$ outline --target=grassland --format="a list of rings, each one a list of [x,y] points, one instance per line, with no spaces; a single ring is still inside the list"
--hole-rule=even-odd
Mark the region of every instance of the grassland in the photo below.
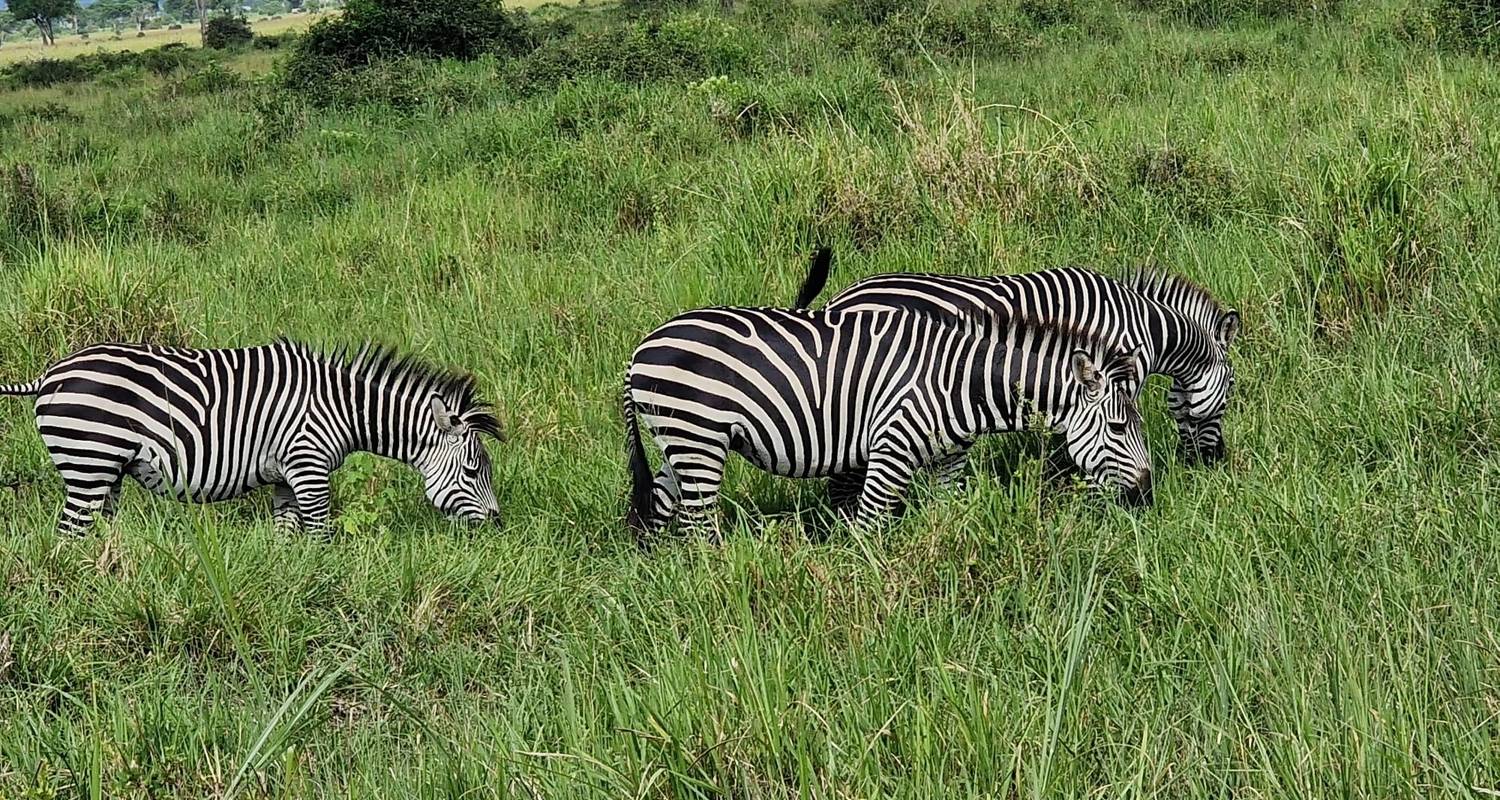
[[[86,39],[76,35],[60,35],[55,45],[44,47],[37,38],[11,41],[0,47],[0,65],[43,58],[62,59],[95,52],[138,51],[174,43],[200,45],[200,34],[196,25],[189,24],[178,30],[160,29],[148,30],[138,37],[132,29],[125,30],[117,41],[109,31],[95,31]],[[250,20],[252,30],[258,35],[269,35],[302,30],[327,14],[285,15],[277,19],[258,17]]]
[[[500,61],[414,67],[419,101],[318,111],[255,82],[195,83],[179,77],[1,93],[0,377],[26,379],[71,348],[103,337],[228,346],[289,334],[332,345],[372,337],[475,371],[501,410],[512,441],[493,449],[507,522],[493,531],[451,528],[426,507],[416,476],[375,459],[355,458],[335,482],[341,530],[329,543],[273,533],[266,499],[194,508],[128,491],[118,520],[77,541],[50,533],[62,496],[22,401],[0,407],[0,797],[1476,797],[1500,791],[1500,530],[1500,371],[1499,75],[1492,62],[1409,44],[1392,33],[1399,6],[1350,3],[1339,16],[1192,28],[1149,13],[1088,6],[973,55],[834,29],[815,10],[743,8],[723,26],[761,61],[738,74],[626,84],[594,76],[523,96]],[[642,554],[620,523],[626,481],[616,403],[621,368],[641,334],[680,309],[707,304],[787,302],[818,242],[836,246],[835,286],[888,270],[1018,271],[1077,262],[1115,273],[1146,263],[1186,273],[1244,314],[1224,467],[1194,470],[1176,463],[1158,384],[1144,401],[1158,470],[1156,506],[1139,514],[1044,480],[1028,445],[987,441],[965,496],[925,498],[897,527],[865,537],[825,524],[820,489],[735,468],[725,490],[726,545],[678,539]]]

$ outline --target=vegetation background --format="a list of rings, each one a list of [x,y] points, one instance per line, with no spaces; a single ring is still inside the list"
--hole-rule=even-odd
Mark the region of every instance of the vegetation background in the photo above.
[[[477,531],[449,527],[428,508],[413,473],[359,457],[336,476],[339,533],[328,543],[273,533],[266,498],[199,508],[128,492],[119,519],[76,541],[51,533],[62,493],[21,399],[0,408],[0,797],[1484,797],[1500,792],[1500,536],[1500,371],[1500,79],[1495,6],[1458,0],[931,0],[742,0],[503,10],[480,0],[369,0],[301,36],[212,52],[188,48],[17,63],[0,73],[0,376],[25,380],[71,349],[106,338],[208,346],[259,343],[283,332],[333,346],[372,337],[478,373],[512,438],[495,450],[506,525]],[[1036,444],[1017,437],[985,443],[969,493],[925,499],[898,527],[865,537],[826,524],[821,488],[735,468],[727,484],[725,546],[679,538],[642,554],[621,524],[625,483],[617,402],[622,366],[645,331],[689,306],[789,302],[816,243],[836,247],[834,288],[883,270],[1005,273],[1081,262],[1115,274],[1144,265],[1185,273],[1245,315],[1223,467],[1178,466],[1156,383],[1145,402],[1159,473],[1155,508],[1136,514],[1042,478]]]

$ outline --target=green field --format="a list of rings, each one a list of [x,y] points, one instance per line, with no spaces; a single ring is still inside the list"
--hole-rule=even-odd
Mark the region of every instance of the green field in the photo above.
[[[824,9],[744,1],[725,19],[713,9],[667,30],[737,57],[736,66],[586,75],[553,90],[517,91],[513,64],[492,58],[374,73],[361,104],[319,110],[261,80],[140,76],[0,94],[0,381],[29,379],[70,349],[105,338],[226,347],[288,334],[331,346],[373,338],[476,373],[511,437],[493,448],[505,525],[479,530],[451,526],[428,507],[414,472],[361,456],[336,475],[332,541],[273,533],[267,496],[215,506],[185,506],[128,488],[119,518],[76,541],[51,532],[63,496],[23,399],[0,404],[0,797],[992,797],[1490,797],[1500,790],[1500,139],[1500,73],[1494,62],[1401,36],[1402,4],[1346,1],[1335,15],[1250,16],[1211,26],[1102,2],[1029,2],[1002,23],[949,10],[876,28],[834,25]],[[815,245],[835,247],[833,290],[881,271],[1015,272],[1081,262],[1112,274],[1150,265],[1192,277],[1244,315],[1222,467],[1179,465],[1158,378],[1142,398],[1157,469],[1155,507],[1138,513],[1045,478],[1031,438],[984,441],[962,497],[927,496],[895,527],[863,535],[829,523],[820,485],[771,478],[738,461],[725,486],[723,546],[678,536],[642,553],[622,523],[626,484],[618,400],[622,368],[641,335],[680,310],[701,305],[789,303]],[[938,24],[953,18],[991,27],[968,41]],[[265,71],[269,54],[227,61],[233,73]]]

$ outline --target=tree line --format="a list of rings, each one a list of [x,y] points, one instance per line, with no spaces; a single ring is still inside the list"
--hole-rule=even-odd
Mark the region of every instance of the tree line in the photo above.
[[[179,22],[196,21],[202,30],[210,16],[217,14],[232,15],[240,11],[240,3],[235,0],[99,0],[86,7],[80,6],[77,0],[9,0],[9,9],[0,9],[0,46],[5,43],[7,36],[19,34],[33,26],[45,47],[56,43],[56,24],[65,19],[71,29],[81,33],[91,28],[101,30],[108,29],[119,35],[127,25],[143,33],[153,20],[161,19]],[[283,13],[320,5],[319,0],[254,0],[250,5],[253,10],[266,14]]]

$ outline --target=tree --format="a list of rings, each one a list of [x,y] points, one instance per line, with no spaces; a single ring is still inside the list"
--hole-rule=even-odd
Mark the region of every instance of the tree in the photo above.
[[[6,36],[13,31],[17,21],[13,14],[8,10],[0,10],[0,45],[4,44]]]
[[[92,18],[93,23],[102,27],[107,26],[112,28],[115,34],[119,35],[126,20],[130,19],[138,13],[138,3],[134,0],[98,0],[86,9],[86,15]]]
[[[162,0],[161,9],[164,14],[178,21],[184,21],[194,18],[196,10],[195,0]]]
[[[8,10],[18,18],[30,20],[36,24],[44,45],[56,44],[53,34],[53,20],[70,16],[76,13],[76,0],[10,0]]]

